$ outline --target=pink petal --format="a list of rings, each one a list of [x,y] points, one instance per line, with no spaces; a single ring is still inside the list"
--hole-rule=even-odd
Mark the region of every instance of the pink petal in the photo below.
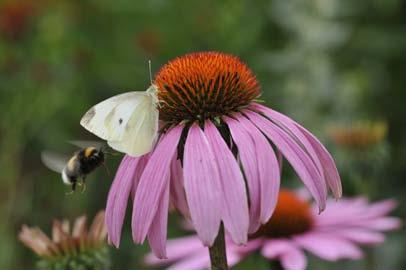
[[[166,258],[166,249],[167,227],[167,223],[169,203],[169,182],[167,182],[163,192],[156,215],[152,223],[148,233],[148,238],[150,246],[153,252],[158,258],[162,259]]]
[[[274,151],[267,139],[257,128],[251,121],[241,115],[238,119],[243,128],[250,134],[255,144],[255,149],[258,163],[258,167],[261,195],[261,211],[260,220],[263,225],[268,222],[272,215],[277,203],[280,185],[280,166]]]
[[[127,206],[128,199],[131,191],[134,185],[135,189],[138,183],[138,179],[135,175],[138,165],[140,158],[136,158],[125,155],[118,169],[114,180],[109,192],[107,201],[106,212],[106,219],[105,217],[110,242],[114,244],[114,246],[119,247],[120,241],[121,232],[126,210]]]
[[[369,205],[366,198],[360,197],[353,199],[343,199],[337,202],[329,201],[328,204],[328,211],[326,211],[321,215],[316,216],[316,226],[320,228],[326,228],[329,226],[333,228],[347,226],[345,227],[355,226],[377,230],[381,228],[385,230],[391,230],[399,227],[400,223],[396,218],[386,217],[385,215],[389,213],[396,205],[396,202],[392,200],[387,200]]]
[[[280,256],[280,261],[283,268],[287,270],[305,270],[307,265],[307,260],[304,253],[300,250],[296,248]]]
[[[265,240],[265,242],[261,251],[261,254],[265,257],[269,259],[274,259],[281,255],[282,254],[288,251],[292,248],[292,244],[289,240],[285,239],[274,239],[272,240]]]
[[[221,215],[220,182],[220,177],[218,169],[212,149],[207,140],[203,132],[198,125],[195,124],[190,127],[184,149],[184,185],[192,222],[196,231],[204,245],[211,246],[217,236],[220,224]]]
[[[220,174],[221,187],[223,202],[222,213],[222,218],[225,228],[229,233],[232,239],[238,244],[243,244],[247,242],[248,229],[249,225],[249,215],[247,197],[245,183],[240,169],[232,153],[221,136],[217,129],[211,121],[206,121],[204,133],[213,149],[217,149],[213,153],[217,162]]]
[[[333,159],[329,152],[327,150],[315,136],[299,125],[298,125],[301,130],[308,139],[315,149],[321,161],[325,176],[327,182],[333,194],[336,199],[342,197],[342,187],[340,177],[337,168]]]
[[[209,269],[210,265],[210,261],[209,254],[207,248],[205,249],[207,250],[202,250],[202,251],[184,259],[174,264],[168,268],[166,269],[169,270],[198,270]]]
[[[226,241],[227,250],[229,250],[235,253],[237,253],[245,256],[253,252],[258,249],[263,245],[264,239],[260,238],[250,239],[245,245],[240,245],[238,246],[229,241]]]
[[[184,184],[183,169],[182,169],[180,160],[177,159],[176,154],[175,157],[172,161],[171,166],[171,178],[170,189],[171,199],[176,208],[186,217],[190,216],[186,198],[186,196],[184,188]]]
[[[402,226],[402,222],[399,218],[391,217],[380,217],[382,218],[370,219],[372,220],[355,221],[348,224],[350,225],[363,227],[367,229],[382,231],[388,231],[397,229],[401,227]]]
[[[233,252],[232,252],[227,249],[226,251],[227,263],[229,267],[232,267],[239,263],[239,262],[245,257],[237,253]]]
[[[276,259],[280,261],[284,269],[289,270],[305,270],[307,265],[307,260],[303,252],[299,249],[291,242],[288,240],[280,239],[278,240],[268,240],[264,246],[261,253],[262,253],[264,257],[268,258],[273,260]]]
[[[367,218],[377,217],[384,216],[388,214],[394,209],[395,209],[397,205],[396,201],[392,199],[382,201],[373,203],[368,205],[363,213],[362,217]]]
[[[134,179],[137,179],[136,182],[131,191],[131,197],[133,201],[134,199],[138,185],[139,180],[149,160],[150,156],[150,154],[149,153],[140,157],[139,158],[139,159],[136,170],[135,169]]]
[[[359,217],[362,213],[366,211],[368,202],[364,197],[360,197],[355,199],[342,199],[339,201],[328,200],[328,211],[323,212],[321,215],[315,215],[316,226],[324,227],[327,226],[333,226],[337,225],[346,224],[354,221],[354,216]]]
[[[323,259],[331,261],[335,261],[339,259],[360,259],[362,256],[362,252],[357,246],[353,244],[349,241],[343,238],[328,234],[325,234],[313,232],[303,235],[294,237],[294,241],[305,249],[319,257]]]
[[[148,254],[145,258],[145,263],[153,265],[158,265],[171,263],[175,261],[192,255],[199,252],[208,250],[203,246],[201,241],[197,236],[193,235],[194,236],[189,236],[172,239],[167,241],[167,254],[168,259],[163,260],[161,259],[157,259],[152,253]]]
[[[291,132],[296,139],[301,143],[306,151],[307,151],[317,167],[319,172],[325,177],[335,197],[338,198],[342,196],[342,190],[340,178],[334,160],[326,149],[314,135],[290,118],[278,112],[256,103],[252,108],[258,109],[280,126]]]
[[[132,217],[132,225],[133,239],[135,243],[142,243],[144,240],[150,228],[152,222],[156,214],[164,190],[169,180],[170,163],[176,151],[178,143],[183,127],[181,126],[176,126],[168,131],[161,139],[158,143],[154,151],[151,155],[150,159],[140,179],[138,188],[135,195]]]
[[[261,197],[260,188],[260,184],[258,172],[258,167],[254,142],[249,134],[242,128],[239,122],[231,118],[225,118],[227,124],[230,130],[233,140],[236,144],[238,149],[238,153],[240,158],[247,182],[250,198],[250,224],[249,233],[253,233],[257,231],[260,225]]]
[[[336,228],[338,229],[328,231],[327,233],[331,233],[333,235],[347,239],[356,243],[369,245],[372,244],[378,244],[383,242],[385,238],[385,236],[381,233],[374,232],[363,228],[346,228],[340,229]]]
[[[270,140],[274,143],[291,164],[311,193],[315,199],[321,211],[325,209],[327,195],[326,184],[319,173],[317,168],[312,160],[306,152],[302,149],[298,143],[294,140],[284,131],[279,127],[270,121],[256,113],[248,111],[244,112],[258,128],[267,135]]]
[[[312,159],[316,166],[319,172],[322,174],[323,170],[321,163],[317,154],[315,150],[311,144],[298,128],[297,123],[288,117],[280,113],[262,105],[253,103],[252,108],[258,110],[264,114],[271,120],[281,128],[291,135],[291,137],[299,143],[303,148],[303,149],[307,151],[309,155]]]

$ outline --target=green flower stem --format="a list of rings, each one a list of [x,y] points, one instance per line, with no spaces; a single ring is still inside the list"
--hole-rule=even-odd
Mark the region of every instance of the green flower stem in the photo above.
[[[218,234],[212,247],[209,247],[209,251],[211,264],[211,269],[214,270],[228,270],[226,251],[225,239],[224,228],[223,224],[221,224]]]

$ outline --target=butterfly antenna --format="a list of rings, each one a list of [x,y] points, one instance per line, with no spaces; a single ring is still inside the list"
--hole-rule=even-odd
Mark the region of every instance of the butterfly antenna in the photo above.
[[[104,151],[104,154],[110,156],[116,156],[120,155],[120,153],[108,151]]]
[[[149,67],[149,71],[151,86],[153,82],[152,81],[152,69],[151,64],[152,66],[151,61],[152,60],[148,60]]]

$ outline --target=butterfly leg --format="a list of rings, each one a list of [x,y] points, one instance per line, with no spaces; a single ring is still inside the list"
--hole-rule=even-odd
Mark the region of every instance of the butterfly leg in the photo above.
[[[160,100],[159,100],[157,104],[160,109],[161,107],[162,109],[163,105],[168,105],[169,107],[169,105],[166,101]]]

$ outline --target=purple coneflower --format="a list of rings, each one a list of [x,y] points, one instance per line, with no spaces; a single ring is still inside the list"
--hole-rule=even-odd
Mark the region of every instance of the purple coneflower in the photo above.
[[[230,239],[226,237],[228,264],[233,266],[251,254],[259,251],[265,258],[279,264],[284,270],[306,270],[307,261],[304,251],[307,251],[320,258],[327,261],[336,261],[340,259],[358,259],[362,257],[361,245],[374,245],[382,243],[385,239],[383,232],[398,228],[401,224],[399,219],[387,216],[396,204],[392,199],[370,204],[364,197],[342,199],[338,202],[328,201],[328,206],[326,211],[319,215],[317,207],[313,207],[294,192],[282,190],[279,195],[278,204],[271,219],[252,235],[245,246],[237,246]],[[209,255],[197,236],[187,236],[168,241],[168,260],[158,260],[151,254],[147,255],[146,262],[151,265],[172,264],[167,270],[198,270],[209,269]]]
[[[124,156],[108,196],[106,217],[109,239],[115,246],[119,246],[121,231],[129,197],[133,198],[132,223],[133,241],[141,244],[147,236],[154,253],[160,258],[166,258],[165,246],[167,233],[167,220],[169,201],[185,216],[190,219],[199,237],[205,246],[212,246],[222,223],[236,245],[246,243],[248,234],[254,232],[269,220],[276,205],[280,183],[279,153],[286,158],[314,197],[321,211],[325,208],[328,185],[336,198],[341,197],[341,183],[334,161],[322,144],[311,133],[288,117],[255,102],[260,93],[259,84],[249,68],[236,57],[218,52],[203,52],[185,55],[170,62],[161,69],[156,76],[154,82],[158,89],[159,113],[162,128],[159,139],[153,151],[141,157]]]
[[[36,253],[40,258],[37,264],[37,269],[108,269],[111,263],[106,238],[107,234],[104,217],[105,218],[104,211],[100,211],[96,216],[88,229],[86,216],[81,216],[75,219],[72,225],[66,220],[60,221],[55,219],[52,226],[52,238],[49,238],[39,227],[30,227],[23,225],[18,235],[19,240],[26,246]]]

